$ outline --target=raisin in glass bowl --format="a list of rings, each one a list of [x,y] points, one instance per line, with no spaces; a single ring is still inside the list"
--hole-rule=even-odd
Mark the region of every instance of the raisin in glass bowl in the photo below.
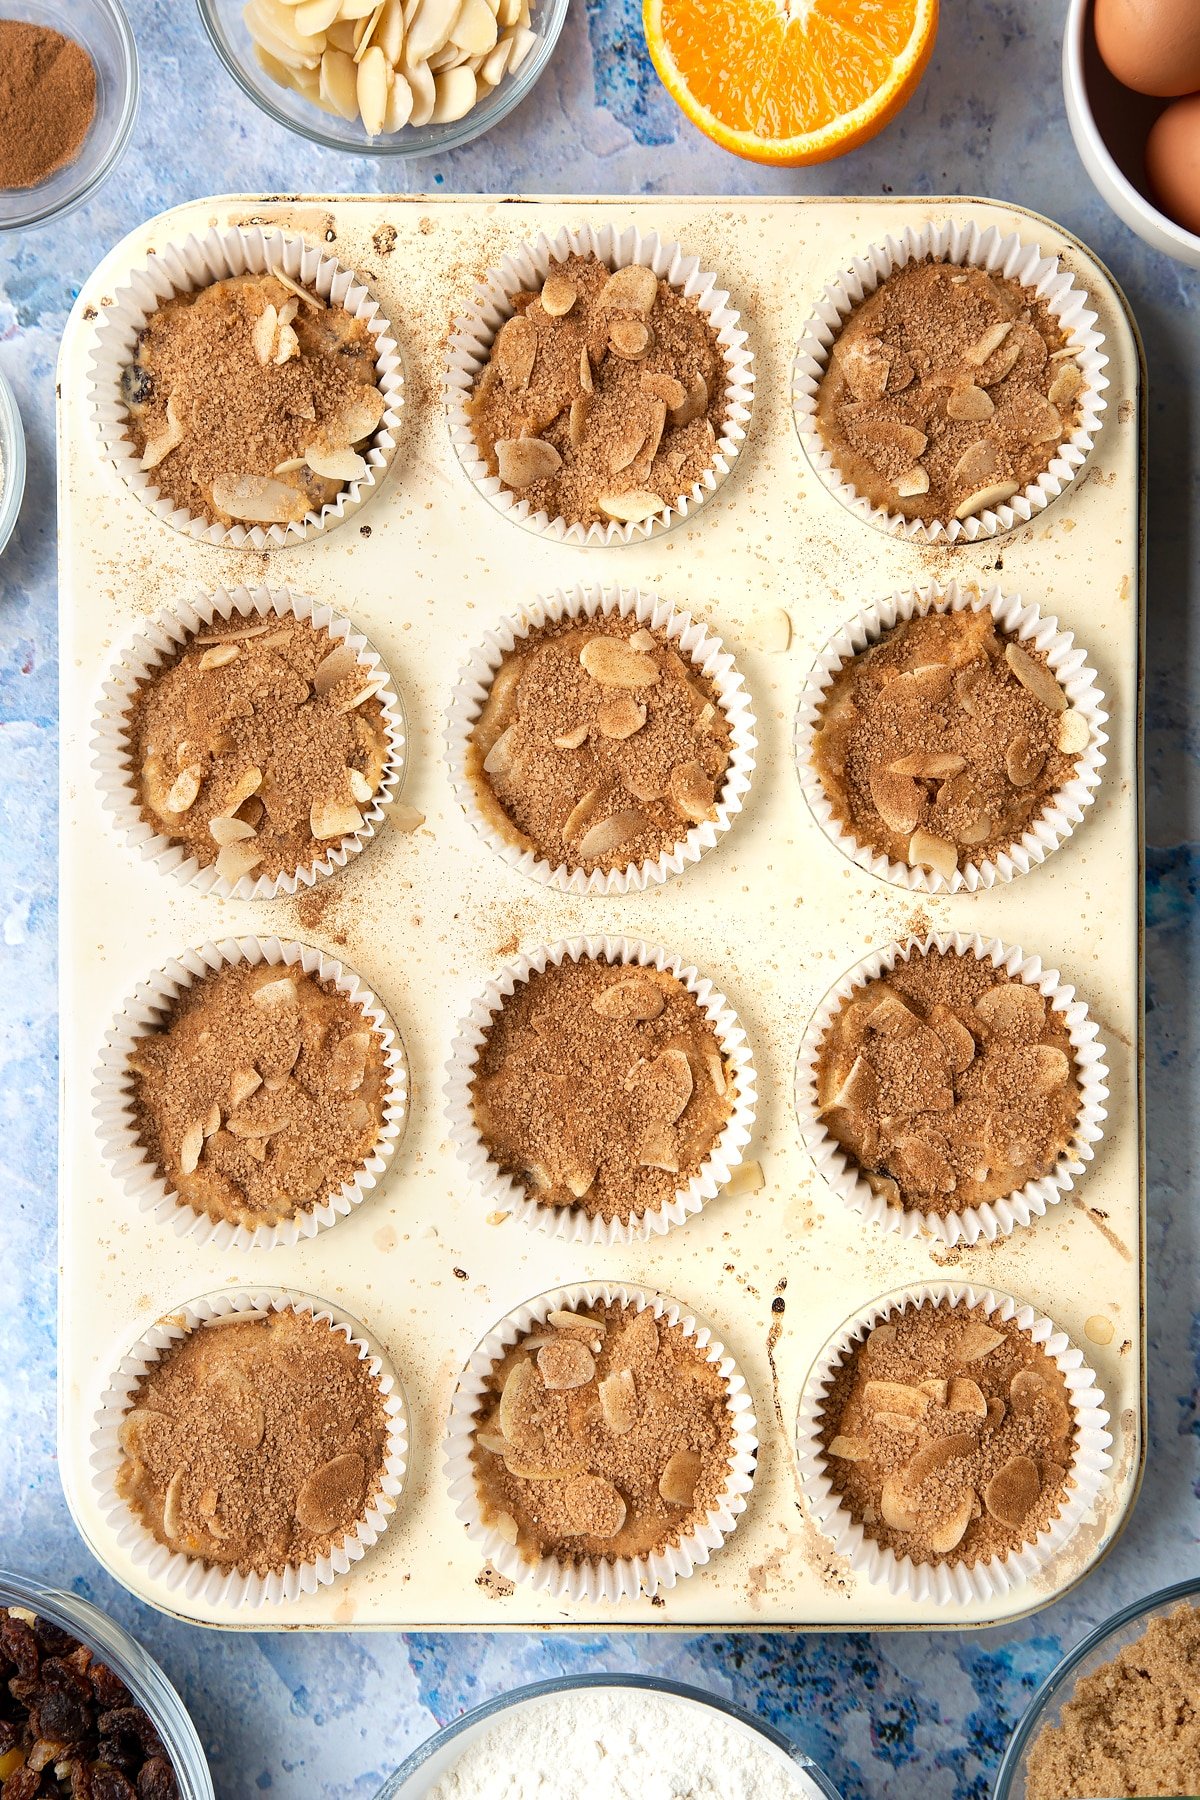
[[[49,1800],[58,1794],[82,1800],[188,1800],[213,1800],[212,1780],[197,1733],[180,1698],[156,1663],[121,1627],[85,1600],[0,1569],[0,1775],[6,1800]]]

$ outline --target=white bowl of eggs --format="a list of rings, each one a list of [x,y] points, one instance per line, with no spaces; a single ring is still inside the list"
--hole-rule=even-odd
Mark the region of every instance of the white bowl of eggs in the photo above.
[[[1200,268],[1200,0],[1071,0],[1064,39],[1063,70],[1067,116],[1077,149],[1095,185],[1116,214],[1147,243],[1180,261]]]

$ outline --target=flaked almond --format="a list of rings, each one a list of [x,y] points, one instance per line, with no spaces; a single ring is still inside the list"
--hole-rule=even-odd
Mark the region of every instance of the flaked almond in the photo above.
[[[917,1421],[908,1415],[883,1410],[874,1414],[874,1421],[879,1427],[907,1435],[915,1435],[920,1428]]]
[[[985,663],[977,659],[957,671],[953,678],[953,688],[956,701],[970,716],[977,716],[980,693],[986,682],[987,676],[987,667]]]
[[[770,654],[785,654],[790,647],[792,638],[792,622],[790,614],[782,607],[772,606],[757,610],[744,627],[743,636],[746,647]]]
[[[627,307],[640,314],[647,315],[652,311],[658,297],[658,279],[652,270],[641,265],[631,264],[616,271],[609,277],[599,294],[597,304],[604,308]]]
[[[982,487],[969,494],[956,508],[954,516],[959,522],[1010,501],[1019,491],[1019,483],[1003,481]]]
[[[521,1455],[509,1448],[504,1458],[507,1472],[519,1480],[536,1482],[568,1479],[585,1472],[585,1467],[581,1464],[551,1466],[547,1463],[540,1463]]]
[[[886,989],[871,1009],[865,1022],[871,1029],[887,1035],[906,1035],[917,1028],[920,1022],[915,1014],[905,1003],[898,993],[891,989]]]
[[[887,389],[890,371],[890,362],[884,351],[882,340],[876,336],[864,336],[839,339],[832,353],[838,368],[856,400],[867,402],[882,398]]]
[[[557,1331],[573,1332],[581,1334],[585,1340],[603,1339],[607,1332],[606,1322],[586,1314],[564,1309],[557,1309],[547,1314],[547,1323]]]
[[[699,374],[692,377],[688,384],[683,402],[669,407],[668,417],[671,425],[676,428],[681,428],[699,418],[707,411],[709,403],[709,392],[704,376]]]
[[[893,1530],[908,1532],[919,1528],[920,1520],[910,1496],[905,1489],[903,1475],[891,1474],[883,1481],[880,1499],[880,1513],[884,1524]]]
[[[489,1522],[503,1542],[512,1546],[517,1544],[519,1536],[519,1528],[516,1520],[509,1512],[502,1510],[494,1515]]]
[[[690,760],[674,767],[671,772],[669,786],[672,802],[684,817],[695,824],[711,819],[715,796],[713,781],[698,761]]]
[[[352,482],[361,479],[367,472],[368,466],[364,458],[348,444],[335,444],[324,438],[320,438],[305,450],[305,461],[313,473],[324,479],[341,482]]]
[[[968,1028],[945,1003],[938,1002],[931,1008],[927,1023],[940,1039],[946,1050],[951,1073],[961,1073],[974,1058],[976,1047],[974,1037]]]
[[[667,406],[661,401],[655,400],[651,405],[648,432],[640,455],[644,469],[649,470],[659,450],[667,418]]]
[[[615,1436],[625,1436],[636,1424],[638,1411],[635,1378],[628,1368],[615,1371],[602,1379],[598,1385],[601,1412],[608,1430]]]
[[[953,1191],[956,1184],[956,1178],[952,1167],[938,1146],[916,1133],[896,1137],[892,1159],[893,1165],[910,1190],[922,1195],[945,1194]]]
[[[357,769],[352,767],[347,767],[346,772],[347,784],[353,799],[361,805],[366,805],[373,799],[374,790],[371,783],[365,775]]]
[[[945,410],[948,417],[959,421],[981,422],[990,418],[994,412],[994,404],[986,390],[973,385],[968,385],[952,390],[946,399]]]
[[[993,1431],[999,1428],[1006,1414],[1006,1408],[1004,1402],[997,1395],[988,1397],[987,1406],[987,1414],[985,1422],[985,1428]]]
[[[986,1398],[977,1383],[968,1378],[956,1377],[950,1381],[947,1404],[950,1411],[967,1413],[985,1419],[987,1411],[987,1403]]]
[[[643,320],[622,318],[613,321],[609,333],[609,347],[619,356],[627,360],[638,360],[648,354],[654,343],[654,332]]]
[[[761,1163],[755,1159],[741,1163],[735,1167],[723,1190],[728,1197],[739,1197],[759,1192],[765,1185],[765,1172]]]
[[[572,809],[562,827],[563,838],[568,841],[581,836],[587,829],[593,817],[600,798],[600,789],[596,788],[585,793]]]
[[[982,488],[997,471],[999,466],[999,456],[997,448],[991,439],[985,437],[978,439],[963,451],[951,472],[951,479],[956,483],[968,484],[973,488]]]
[[[361,385],[344,403],[336,418],[330,422],[330,430],[349,444],[357,444],[371,437],[379,425],[386,410],[386,400],[381,391],[371,386]]]
[[[934,1439],[911,1459],[904,1472],[904,1478],[910,1489],[916,1489],[930,1476],[954,1461],[971,1457],[976,1450],[976,1439],[967,1433],[953,1433]]]
[[[600,1016],[631,1021],[646,1021],[659,1017],[665,1006],[665,997],[662,987],[650,978],[634,975],[617,981],[599,990],[592,999],[592,1010]]]
[[[864,1405],[871,1411],[885,1410],[916,1419],[923,1419],[929,1408],[929,1397],[916,1387],[892,1381],[878,1380],[869,1380],[864,1384],[862,1396]]]
[[[516,315],[504,323],[496,338],[494,357],[506,386],[519,389],[527,388],[536,361],[538,346],[537,327],[532,320],[523,315]]]
[[[567,1512],[572,1521],[573,1535],[587,1535],[603,1539],[613,1538],[624,1524],[627,1512],[626,1503],[614,1485],[599,1475],[584,1474],[574,1478],[566,1485],[563,1496]]]
[[[564,733],[560,734],[553,739],[555,747],[565,750],[573,750],[581,747],[589,735],[589,725],[585,722]],[[501,739],[506,738],[508,733],[501,733]],[[485,758],[484,767],[487,771],[487,762]],[[498,738],[497,743],[502,740]]]
[[[589,395],[580,395],[573,400],[570,407],[568,425],[569,442],[573,450],[579,450],[583,444],[589,415],[591,410]]]
[[[979,1321],[971,1320],[963,1327],[955,1347],[955,1352],[959,1360],[968,1363],[981,1360],[988,1355],[1004,1341],[1004,1334]]]
[[[631,465],[638,457],[647,441],[648,429],[646,423],[628,419],[615,436],[608,454],[609,469],[614,473],[618,473]]]
[[[864,1350],[868,1356],[882,1352],[895,1344],[898,1335],[896,1324],[884,1321],[873,1327],[864,1340]]]
[[[662,401],[672,413],[684,406],[688,391],[683,384],[674,377],[664,372],[645,370],[640,377],[640,386],[643,392]]]
[[[657,495],[647,490],[632,490],[625,493],[607,493],[600,495],[597,501],[597,507],[605,516],[615,521],[630,523],[643,523],[666,509],[667,503]]]
[[[182,769],[174,780],[163,804],[164,810],[175,815],[181,815],[187,812],[195,802],[199,794],[201,783],[201,770],[195,766]]]
[[[624,741],[638,732],[646,724],[647,710],[645,704],[634,700],[630,694],[621,694],[603,702],[596,714],[596,726],[601,735],[611,740]]]
[[[924,709],[946,698],[950,690],[952,671],[947,664],[931,663],[917,666],[894,677],[887,685],[888,699],[893,702]]]
[[[198,1165],[204,1142],[204,1120],[196,1119],[188,1128],[181,1141],[179,1153],[179,1161],[181,1173],[186,1176],[195,1172]]]
[[[308,512],[308,499],[298,488],[277,479],[252,475],[219,475],[212,482],[211,497],[214,512],[242,522],[270,524],[298,523]]]
[[[679,1174],[679,1164],[673,1136],[668,1125],[661,1122],[652,1122],[645,1128],[638,1150],[638,1162],[641,1167],[656,1169],[672,1174]]]
[[[928,444],[928,435],[916,427],[897,420],[881,418],[871,420],[869,425],[862,426],[862,434],[869,448],[876,448],[886,452],[896,451],[916,462],[926,451]]]
[[[1045,1002],[1036,987],[1021,981],[1012,981],[994,985],[978,996],[974,1003],[974,1012],[997,1036],[1006,1037],[1036,1036],[1045,1024]]]
[[[495,446],[499,478],[509,487],[521,489],[553,476],[563,464],[560,454],[553,445],[538,437],[499,440]]]
[[[1037,389],[1023,386],[1007,400],[1004,414],[1006,427],[1028,444],[1058,442],[1063,433],[1062,420],[1055,406]]]
[[[580,840],[578,846],[578,855],[585,860],[605,856],[638,836],[644,831],[646,824],[644,816],[634,809],[625,809],[592,825]]]
[[[868,1444],[861,1438],[837,1433],[827,1446],[826,1454],[834,1459],[855,1462],[870,1461],[870,1450]]]
[[[566,1391],[585,1386],[595,1376],[595,1362],[592,1353],[580,1339],[565,1334],[559,1341],[544,1345],[537,1353],[537,1366],[545,1387],[552,1391]]]
[[[907,754],[888,765],[891,771],[905,776],[942,781],[962,772],[966,766],[965,759],[959,754],[950,752],[920,751]]]
[[[622,639],[609,635],[600,635],[586,640],[578,659],[586,673],[600,685],[634,689],[641,689],[658,683],[660,672],[658,665],[652,658],[632,649]]]
[[[658,1489],[660,1496],[670,1504],[678,1506],[691,1506],[694,1502],[696,1488],[702,1472],[702,1459],[697,1452],[686,1448],[675,1451],[668,1460],[660,1475]]]
[[[202,1126],[203,1135],[206,1140],[214,1136],[221,1127],[221,1113],[219,1104],[214,1101],[205,1116]]]
[[[1083,376],[1078,364],[1073,361],[1065,361],[1054,378],[1048,392],[1048,400],[1055,408],[1069,405],[1080,391],[1083,385]]]
[[[993,354],[1008,337],[1012,328],[1012,321],[998,321],[987,329],[981,336],[970,345],[964,353],[963,360],[973,367],[979,367],[986,363]]]
[[[1054,1046],[1038,1044],[1032,1048],[1033,1066],[1032,1088],[1035,1093],[1044,1094],[1055,1092],[1065,1085],[1070,1075],[1070,1062],[1064,1051]]]
[[[229,1083],[229,1104],[231,1109],[235,1109],[256,1092],[262,1084],[262,1078],[258,1071],[252,1067],[247,1066],[234,1071]]]
[[[237,643],[225,642],[205,650],[199,660],[198,667],[200,671],[204,672],[226,666],[238,658],[241,646]]]
[[[567,1167],[562,1176],[562,1183],[576,1199],[581,1199],[589,1192],[594,1184],[597,1171],[595,1166],[587,1167]]]
[[[185,440],[185,427],[176,415],[173,395],[168,397],[166,409],[167,422],[163,431],[155,439],[147,441],[138,466],[144,472],[149,472],[155,468]]]
[[[1048,1390],[1041,1376],[1031,1370],[1019,1370],[1011,1379],[1009,1387],[1009,1398],[1014,1412],[1020,1415],[1028,1415],[1033,1412],[1038,1401],[1045,1401],[1048,1396]]]
[[[989,1513],[1002,1524],[1012,1529],[1020,1529],[1040,1496],[1041,1480],[1037,1465],[1028,1457],[1019,1455],[1009,1459],[988,1483],[983,1492],[983,1499]]]
[[[571,311],[578,298],[578,291],[573,282],[560,273],[552,271],[544,281],[540,296],[543,309],[547,315],[553,318],[563,317]]]
[[[907,776],[883,765],[878,765],[869,771],[868,784],[872,800],[883,822],[889,829],[905,835],[912,833],[920,812],[921,795],[913,780]]]
[[[346,643],[339,643],[327,654],[318,665],[313,675],[313,686],[317,696],[324,697],[357,668],[357,657],[353,649]]]
[[[368,1030],[345,1032],[330,1052],[328,1067],[329,1076],[335,1086],[346,1092],[358,1092],[364,1080],[372,1036]]]
[[[657,1122],[672,1124],[683,1114],[692,1096],[694,1084],[690,1063],[685,1051],[670,1046],[658,1054],[643,1070],[638,1091],[646,1112]]]
[[[579,369],[580,383],[584,393],[591,395],[594,391],[594,379],[589,354],[587,347],[583,346],[580,352],[580,362]]]
[[[209,821],[208,830],[214,842],[221,846],[251,839],[256,836],[255,828],[247,821],[225,815],[217,815]]]
[[[483,760],[483,772],[488,775],[506,775],[512,770],[514,745],[516,741],[516,726],[512,725],[501,731],[492,744]]]
[[[362,1455],[347,1451],[327,1461],[312,1472],[301,1485],[296,1495],[294,1510],[296,1521],[305,1531],[326,1534],[351,1523],[363,1497],[366,1480],[366,1465]]]
[[[310,811],[310,831],[315,840],[324,841],[355,834],[362,829],[364,822],[363,815],[353,803],[335,800],[319,800],[313,802]]]
[[[1090,727],[1088,721],[1082,712],[1072,708],[1061,713],[1058,727],[1057,746],[1059,751],[1067,755],[1077,755],[1086,749],[1090,738]]]
[[[221,848],[216,858],[214,866],[219,877],[235,883],[253,871],[262,860],[262,852],[248,842],[234,842]]]
[[[960,845],[966,847],[973,847],[983,843],[993,834],[993,821],[988,813],[982,813],[960,826],[956,834]]]
[[[929,492],[930,483],[927,471],[919,465],[915,465],[898,477],[895,485],[898,498],[914,498]]]
[[[1009,781],[1017,788],[1032,784],[1045,766],[1047,751],[1036,744],[1027,732],[1017,732],[1008,744],[1005,753],[1005,766]]]
[[[956,846],[952,842],[923,830],[917,830],[911,835],[906,856],[910,866],[928,868],[948,883],[952,880],[958,869],[958,854]]]
[[[185,1467],[181,1465],[173,1473],[165,1490],[162,1509],[162,1528],[165,1536],[170,1542],[178,1538],[182,1522],[181,1515],[182,1492],[185,1473]]]
[[[955,1549],[962,1539],[972,1519],[974,1511],[974,1493],[970,1492],[964,1495],[953,1512],[926,1533],[926,1541],[930,1549],[939,1554],[946,1554]]]
[[[538,1440],[534,1419],[537,1389],[537,1378],[533,1365],[528,1359],[523,1358],[512,1365],[501,1392],[498,1416],[500,1430],[505,1440],[520,1449],[527,1449]]]
[[[828,1087],[821,1097],[820,1113],[836,1110],[863,1110],[875,1100],[878,1087],[877,1077],[871,1065],[864,1056],[858,1055],[847,1072],[831,1067],[827,1071]]]
[[[936,1406],[945,1407],[948,1399],[949,1382],[945,1379],[939,1378],[927,1378],[918,1383],[920,1390],[927,1395]]]
[[[1067,708],[1067,698],[1057,680],[1048,668],[1034,659],[1018,644],[1010,641],[1005,646],[1005,659],[1013,675],[1039,702],[1053,712],[1064,712]]]

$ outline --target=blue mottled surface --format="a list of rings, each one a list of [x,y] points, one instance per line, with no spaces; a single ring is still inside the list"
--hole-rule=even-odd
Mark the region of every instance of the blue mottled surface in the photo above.
[[[1121,1603],[1200,1567],[1200,1210],[1194,1189],[1196,1130],[1200,731],[1197,715],[1197,377],[1200,372],[1200,277],[1149,252],[1105,211],[1078,163],[1063,119],[1058,71],[1062,0],[950,0],[930,72],[913,104],[876,144],[813,172],[769,174],[728,157],[697,137],[660,90],[641,48],[640,0],[574,0],[564,38],[535,99],[487,140],[410,172],[410,185],[455,190],[599,192],[978,192],[1030,205],[1060,220],[1098,250],[1130,296],[1146,339],[1152,382],[1148,720],[1148,853],[1150,1456],[1141,1503],[1115,1552],[1074,1596],[1019,1628],[980,1636],[430,1637],[263,1636],[221,1640],[143,1610],[116,1589],[82,1551],[62,1500],[55,1465],[55,566],[53,372],[58,338],[82,276],[133,223],[171,204],[214,190],[370,190],[406,180],[405,172],[315,151],[264,121],[217,68],[188,0],[128,0],[144,67],[144,104],[130,152],[104,191],[64,226],[0,240],[0,365],[16,389],[29,436],[29,488],[17,535],[0,564],[0,959],[0,1140],[5,1172],[0,1211],[0,1562],[60,1581],[112,1608],[160,1658],[194,1710],[222,1796],[370,1796],[402,1755],[442,1720],[502,1689],[564,1669],[655,1669],[720,1691],[792,1731],[851,1796],[915,1795],[950,1800],[986,1794],[1008,1731],[1062,1648]]]

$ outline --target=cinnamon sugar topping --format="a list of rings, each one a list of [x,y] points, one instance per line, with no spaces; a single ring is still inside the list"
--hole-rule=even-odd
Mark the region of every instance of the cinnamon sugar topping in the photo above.
[[[671,973],[591,960],[555,964],[519,983],[494,1016],[479,1055],[471,1090],[476,1125],[492,1160],[542,1206],[579,1208],[590,1216],[627,1222],[668,1204],[701,1168],[732,1111],[732,1073],[723,1060],[718,1038],[693,995]]]
[[[1041,650],[1000,630],[987,610],[933,611],[900,623],[842,666],[824,698],[813,744],[814,764],[838,822],[859,841],[910,867],[929,867],[949,880],[958,869],[992,860],[1015,845],[1074,774],[1091,735],[1085,717],[1071,709]]]
[[[211,523],[294,524],[336,497],[345,483],[365,476],[368,465],[359,450],[374,435],[387,406],[376,385],[375,343],[366,325],[340,306],[325,304],[314,291],[274,273],[231,277],[164,302],[139,334],[132,360],[122,374],[122,393],[128,409],[128,434],[157,490],[176,507]]]
[[[1036,1539],[1058,1513],[1070,1486],[1074,1419],[1066,1386],[1056,1364],[1013,1323],[978,1306],[904,1302],[840,1358],[822,1406],[825,1471],[837,1496],[870,1539],[919,1564],[950,1560],[972,1566],[981,1559],[1001,1557]]]
[[[245,875],[274,877],[310,866],[329,845],[360,831],[383,778],[390,753],[383,707],[375,695],[382,678],[359,662],[352,648],[297,617],[242,618],[236,614],[227,622],[218,618],[137,686],[129,711],[127,733],[145,823],[186,848],[198,862],[235,882]]]
[[[889,1205],[946,1215],[1001,1198],[1050,1173],[1071,1142],[1079,1111],[1080,1091],[1068,1028],[1040,991],[969,953],[929,950],[901,959],[887,974],[854,990],[834,1016],[818,1052],[817,1089],[822,1122]]]
[[[342,1332],[291,1309],[254,1318],[230,1315],[191,1331],[167,1349],[139,1380],[119,1432],[124,1458],[117,1480],[117,1490],[155,1537],[173,1551],[246,1574],[265,1576],[322,1557],[351,1531],[380,1492],[387,1442],[387,1411],[378,1383]]]
[[[501,835],[559,866],[590,872],[652,861],[681,842],[695,825],[717,817],[717,800],[729,761],[731,730],[711,682],[660,633],[609,613],[581,622],[568,619],[541,627],[520,640],[499,666],[481,714],[473,727],[466,765],[485,818]]]
[[[723,1379],[683,1329],[630,1304],[611,1303],[559,1314],[524,1335],[492,1369],[481,1401],[472,1454],[484,1522],[498,1524],[530,1561],[549,1554],[571,1563],[652,1555],[686,1538],[717,1504],[728,1477],[733,1430]],[[568,1360],[577,1377],[568,1383],[547,1376]]]
[[[572,255],[553,269],[542,289],[513,295],[514,315],[500,328],[469,403],[476,448],[491,472],[539,511],[585,525],[604,519],[639,521],[652,517],[689,490],[711,466],[726,414],[724,362],[717,337],[696,304],[643,267],[632,265],[613,272],[593,255]]]
[[[1066,335],[1042,298],[1007,277],[974,268],[923,261],[896,270],[851,312],[836,340],[820,387],[817,423],[842,477],[875,505],[923,522],[960,520],[1005,502],[1046,472],[1054,454],[1076,427],[1083,377]]]
[[[387,1071],[383,1044],[362,1010],[332,984],[295,968],[234,964],[205,975],[183,990],[160,1024],[136,1039],[127,1059],[133,1074],[133,1111],[140,1145],[184,1204],[209,1217],[249,1226],[273,1225],[318,1205],[356,1175],[376,1144],[382,1123]]]

